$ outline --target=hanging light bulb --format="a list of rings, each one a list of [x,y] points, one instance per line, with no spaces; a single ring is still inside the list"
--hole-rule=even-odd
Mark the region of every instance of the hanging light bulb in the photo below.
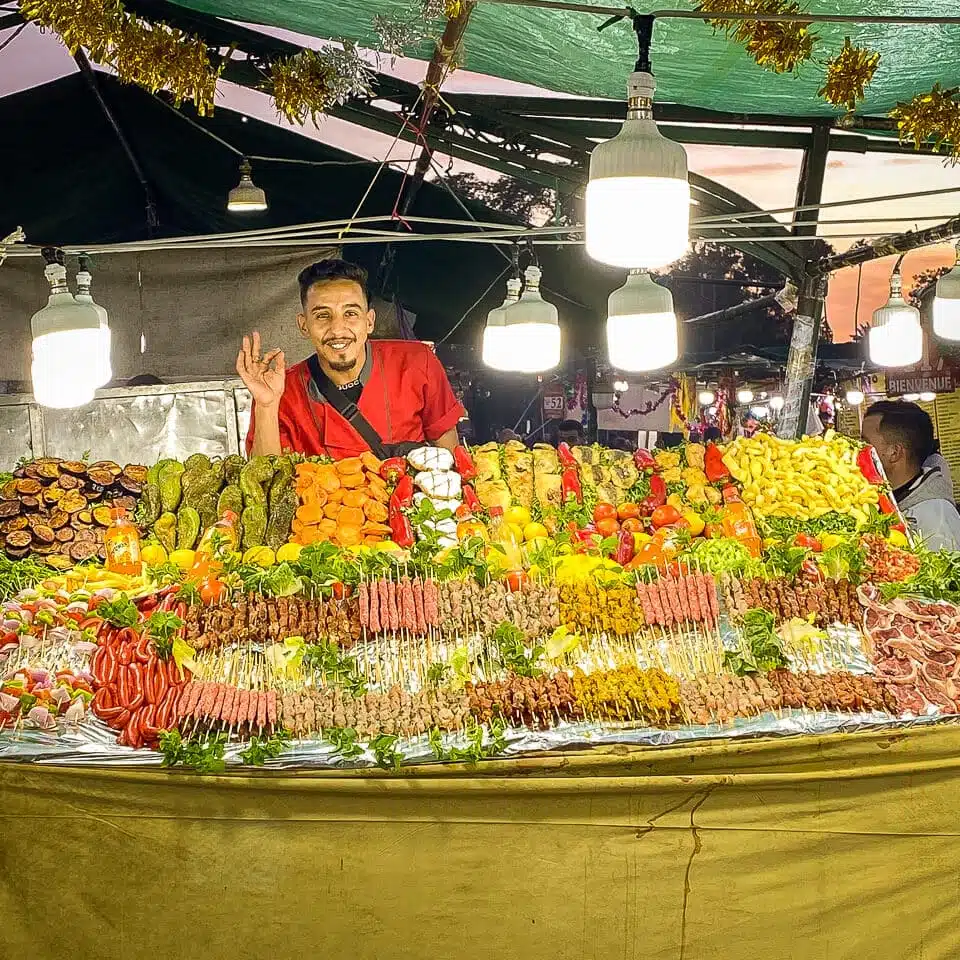
[[[747,388],[738,390],[736,395],[738,403],[745,405],[750,403],[754,400],[754,395],[753,391]]]
[[[101,346],[100,317],[91,304],[78,303],[68,289],[62,251],[46,247],[43,252],[47,264],[45,275],[52,288],[47,304],[32,317],[33,354],[31,372],[35,400],[44,407],[67,408],[80,406],[91,401],[97,386],[98,362]]]
[[[518,372],[537,373],[548,370],[559,364],[561,351],[561,335],[557,308],[542,298],[539,287],[541,275],[540,267],[532,265],[525,270],[525,286],[522,294],[518,300],[505,309],[505,340],[508,365],[501,369]]]
[[[714,403],[715,399],[715,395],[713,391],[709,390],[704,390],[699,393],[698,401],[701,406],[708,406]]]
[[[923,351],[923,336],[919,311],[904,300],[900,267],[904,256],[901,256],[892,272],[890,280],[890,294],[887,303],[874,312],[871,327],[868,333],[868,348],[870,361],[882,367],[905,367],[921,361]]]
[[[769,408],[765,405],[758,405],[750,408],[750,411],[753,416],[759,419],[765,419],[769,414]]]
[[[240,178],[239,184],[228,193],[227,211],[235,213],[260,212],[269,209],[264,190],[256,186],[252,179],[252,167],[247,159],[243,158],[239,166]]]
[[[932,311],[934,333],[943,339],[955,341],[960,340],[960,241],[957,245],[957,261],[952,269],[938,279]]]
[[[631,270],[624,286],[614,291],[608,299],[607,337],[609,361],[616,368],[633,372],[659,369],[675,362],[678,356],[678,341],[677,324],[670,291],[654,282],[649,273],[644,270]]]
[[[615,137],[595,147],[591,154],[589,176],[585,199],[585,245],[589,256],[603,263],[623,268],[656,268],[670,263],[682,256],[688,246],[690,197],[686,153],[682,146],[664,137],[657,128],[652,112],[655,84],[649,59],[649,48],[654,18],[638,16],[633,19],[640,46],[640,56],[628,82],[627,116],[624,125]]]
[[[921,399],[921,395],[918,393],[908,393],[902,395],[902,401],[914,403]]]
[[[482,344],[482,358],[485,365],[498,370],[510,369],[510,354],[509,339],[506,329],[506,309],[519,300],[522,281],[517,277],[507,280],[507,295],[503,303],[488,313]]]
[[[859,406],[864,402],[865,396],[861,390],[855,389],[846,390],[845,399],[848,404],[852,406]]]
[[[785,402],[783,397],[779,395],[775,395],[769,398],[769,406],[773,411],[778,412],[783,409]]]
[[[100,334],[101,340],[100,351],[97,357],[97,366],[96,385],[101,388],[113,378],[111,362],[112,342],[112,336],[108,321],[108,315],[106,310],[94,301],[91,292],[92,276],[89,271],[89,258],[85,255],[81,255],[79,259],[80,268],[77,274],[77,293],[75,298],[77,302],[91,304],[98,313],[100,325]]]
[[[629,388],[629,383],[624,380],[615,380],[613,383],[614,390],[618,393],[625,393]]]
[[[934,392],[923,392],[919,394],[919,400],[922,402],[934,402],[937,398],[937,394]]]

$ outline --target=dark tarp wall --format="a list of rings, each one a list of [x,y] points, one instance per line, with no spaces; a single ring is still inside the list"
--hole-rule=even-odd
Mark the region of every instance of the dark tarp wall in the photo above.
[[[226,193],[238,180],[238,157],[145,92],[98,73],[97,82],[143,168],[158,207],[160,236],[204,234],[350,217],[378,166],[291,133],[219,108],[205,124],[220,137],[250,155],[348,162],[352,165],[324,167],[260,163],[255,166],[255,181],[267,191],[270,211],[241,218],[226,214]],[[0,168],[10,172],[0,209],[0,231],[22,224],[30,244],[90,244],[146,239],[144,193],[112,130],[80,74],[0,100]],[[507,262],[490,245],[419,242],[398,244],[394,278],[403,305],[417,315],[417,335],[439,341],[483,293]],[[622,282],[622,274],[590,264],[580,246],[538,249],[544,267],[547,295],[557,303],[571,343],[596,344],[609,291]],[[419,192],[411,215],[463,220],[466,215],[443,186],[427,182]],[[360,215],[390,214],[402,181],[402,174],[388,168],[380,174]],[[504,287],[500,280],[454,334],[454,341],[476,342],[487,310],[502,300]],[[375,270],[383,254],[383,245],[346,245],[345,255]],[[0,329],[9,334],[12,308],[18,311],[15,323],[26,324],[22,305],[5,300],[4,268],[0,268]],[[472,206],[476,218],[490,222],[505,218],[479,205]],[[406,144],[397,156],[409,158],[411,148]]]

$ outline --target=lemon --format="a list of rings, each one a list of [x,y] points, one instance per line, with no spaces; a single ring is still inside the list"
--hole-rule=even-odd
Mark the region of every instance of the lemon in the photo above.
[[[151,567],[160,565],[168,561],[168,554],[162,545],[155,543],[149,543],[142,548],[141,552],[141,556],[144,563]]]
[[[545,537],[540,537],[529,540],[525,546],[530,550],[539,550],[545,548],[549,542],[549,539]]]
[[[891,530],[891,531],[887,539],[890,544],[899,547],[906,547],[910,544],[904,533],[898,530]]]
[[[572,546],[568,543],[563,543],[558,546],[556,551],[559,556],[564,556],[572,554]]]
[[[509,532],[509,535],[518,545],[524,541],[524,530],[522,526],[515,523],[509,522],[504,524],[505,530]]]
[[[303,548],[300,544],[294,543],[288,543],[280,547],[276,554],[276,559],[278,563],[296,563],[299,559]]]
[[[384,540],[375,545],[375,549],[379,552],[398,552],[402,549],[398,544],[391,540]]]
[[[833,533],[826,533],[821,536],[821,546],[824,551],[828,550],[844,542],[844,537]]]
[[[522,528],[531,522],[531,515],[529,510],[523,506],[515,505],[508,508],[504,514],[504,521],[509,524],[514,524]]]
[[[255,546],[248,549],[243,556],[243,562],[247,564],[252,564],[264,567],[269,567],[275,564],[276,558],[274,552],[270,547],[264,546]]]
[[[174,551],[169,554],[169,560],[179,568],[184,571],[188,571],[193,567],[196,557],[196,552],[191,549],[183,549]]]
[[[529,522],[523,528],[522,532],[524,541],[533,541],[547,538],[549,534],[547,529],[542,523],[536,522]]]

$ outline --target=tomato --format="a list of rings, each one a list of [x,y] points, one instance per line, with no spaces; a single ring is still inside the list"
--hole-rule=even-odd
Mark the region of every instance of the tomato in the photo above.
[[[340,581],[335,581],[331,586],[333,597],[337,600],[342,600],[351,596],[353,591],[351,587]]]
[[[529,584],[530,580],[529,576],[524,570],[513,570],[509,571],[505,579],[508,589],[512,592],[516,592],[522,590],[525,585]]]
[[[603,538],[616,535],[620,529],[619,524],[615,518],[605,518],[598,520],[595,524],[597,531]]]
[[[199,592],[201,600],[204,605],[212,605],[222,600],[226,593],[226,588],[222,581],[215,577],[208,577],[201,583]]]
[[[617,508],[612,504],[600,502],[595,505],[593,513],[593,519],[595,523],[605,520],[617,520]]]
[[[683,518],[679,510],[672,506],[665,505],[656,508],[651,517],[652,523],[655,528],[659,528],[676,523]]]
[[[617,518],[622,521],[640,517],[640,504],[627,502],[620,505],[617,510]]]
[[[793,541],[795,546],[811,550],[816,553],[822,552],[822,545],[819,539],[809,534],[801,532],[797,534]]]
[[[705,525],[704,536],[711,539],[724,537],[724,532],[721,523],[708,523]]]
[[[660,543],[654,540],[643,543],[635,558],[637,565],[653,564],[658,565],[663,562],[663,554]]]
[[[628,517],[621,522],[621,530],[625,530],[634,533],[641,533],[644,529],[643,522],[637,517]]]

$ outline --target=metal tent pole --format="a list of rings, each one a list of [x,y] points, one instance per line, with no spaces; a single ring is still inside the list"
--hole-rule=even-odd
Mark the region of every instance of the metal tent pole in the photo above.
[[[812,270],[813,264],[808,262],[799,286],[799,297],[787,360],[784,404],[778,428],[778,435],[787,438],[800,438],[806,426],[810,395],[816,363],[816,357],[826,293],[826,279]],[[805,150],[798,186],[797,206],[815,208],[821,203],[823,185],[830,140],[830,124],[825,122],[814,126],[810,142]],[[796,236],[814,236],[817,230],[818,210],[810,208],[797,216],[793,231]]]

